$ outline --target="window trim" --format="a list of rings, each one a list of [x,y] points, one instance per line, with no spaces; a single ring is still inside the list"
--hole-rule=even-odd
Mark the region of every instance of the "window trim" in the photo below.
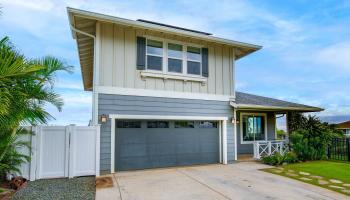
[[[202,76],[202,54],[203,56],[202,52],[202,48],[190,45],[187,45],[186,48],[185,57],[186,55],[186,74],[189,75],[198,76]],[[196,60],[192,60],[187,57],[187,48],[188,46],[192,47],[199,48],[200,52],[200,56],[201,56],[199,60],[200,61]],[[199,75],[195,74],[191,74],[187,73],[187,63],[188,61],[193,62],[199,63],[200,65],[200,70]]]
[[[255,142],[263,141],[267,141],[267,134],[268,136],[267,129],[267,114],[265,113],[256,113],[242,112],[244,113],[240,113],[240,140],[241,144],[253,144]],[[248,116],[246,115],[251,116],[251,115],[256,116],[263,116],[264,118],[264,126],[265,140],[246,141],[243,141],[243,116]]]
[[[155,77],[167,79],[167,78],[172,79],[174,78],[172,76],[168,77],[166,75],[170,75],[181,76],[185,78],[179,78],[177,77],[173,79],[181,79],[185,81],[190,80],[188,81],[192,81],[191,79],[187,79],[184,77],[198,78],[202,78],[206,80],[207,80],[207,77],[203,77],[202,74],[202,55],[203,57],[202,51],[203,45],[196,44],[192,43],[177,41],[175,40],[162,38],[153,36],[148,36],[146,35],[141,37],[145,37],[146,41],[145,68],[144,72],[141,72],[141,76],[146,77],[151,77],[153,73],[158,75],[161,74],[165,75],[164,77],[155,76]],[[178,58],[168,57],[168,44],[170,43],[180,45],[182,45],[183,49],[182,50],[182,73],[174,72],[170,72],[168,69],[168,58],[181,60]],[[148,40],[155,40],[161,42],[162,42],[163,48],[163,52],[162,56],[147,53],[147,46]],[[148,69],[148,63],[147,56],[149,55],[151,56],[162,57],[162,70],[158,70]],[[195,47],[200,49],[200,54],[201,58],[199,61],[193,60],[187,58],[187,48],[188,46]],[[196,75],[197,74],[191,74],[187,73],[187,63],[188,61],[200,63],[200,74]],[[197,79],[193,81],[206,82],[201,79]],[[145,71],[148,74],[144,74]]]
[[[162,42],[162,54],[161,56],[156,54],[148,53],[147,49],[148,45],[148,40],[149,40],[147,37],[146,40],[146,45],[145,43],[146,47],[145,60],[145,69],[148,71],[160,72],[164,70],[164,64],[165,66],[164,59],[164,42],[159,40],[153,39],[149,39],[152,40],[153,40],[157,41]],[[162,59],[162,67],[161,65],[162,69],[161,70],[149,69],[148,68],[148,56],[150,56],[157,57]]]

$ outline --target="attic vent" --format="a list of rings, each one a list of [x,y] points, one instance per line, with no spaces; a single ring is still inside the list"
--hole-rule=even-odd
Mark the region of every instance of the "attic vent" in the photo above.
[[[213,34],[205,32],[189,29],[185,28],[171,25],[155,22],[142,19],[137,19],[137,21],[138,21],[151,24],[167,27],[181,30],[192,32],[205,35],[211,35]]]

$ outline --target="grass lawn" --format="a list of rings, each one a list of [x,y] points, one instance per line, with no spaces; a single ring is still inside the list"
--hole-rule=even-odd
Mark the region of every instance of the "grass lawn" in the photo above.
[[[315,185],[322,187],[345,194],[350,196],[350,163],[348,162],[319,161],[311,161],[313,162],[308,162],[292,164],[287,165],[276,168],[272,168],[264,169],[264,171],[284,176]],[[332,182],[331,179],[335,179],[339,181]]]
[[[331,179],[335,179],[340,180],[344,182],[350,183],[350,163],[342,162],[319,161],[318,161],[314,161],[312,162],[308,162],[293,164],[287,165],[283,167],[286,169],[291,169],[293,170],[306,172],[326,178]]]

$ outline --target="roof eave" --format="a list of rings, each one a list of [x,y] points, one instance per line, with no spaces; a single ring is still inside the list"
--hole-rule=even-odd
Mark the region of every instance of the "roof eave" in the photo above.
[[[255,110],[274,111],[288,111],[307,112],[319,112],[324,110],[323,108],[313,107],[293,107],[287,106],[289,107],[279,106],[271,106],[263,105],[245,104],[237,104],[233,102],[231,102],[230,105],[235,108],[239,110]]]

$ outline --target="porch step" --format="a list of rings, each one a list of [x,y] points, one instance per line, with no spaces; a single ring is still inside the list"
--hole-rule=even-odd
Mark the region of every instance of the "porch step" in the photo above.
[[[253,154],[238,154],[237,157],[237,161],[240,162],[250,162],[255,161],[257,160],[253,158]]]

